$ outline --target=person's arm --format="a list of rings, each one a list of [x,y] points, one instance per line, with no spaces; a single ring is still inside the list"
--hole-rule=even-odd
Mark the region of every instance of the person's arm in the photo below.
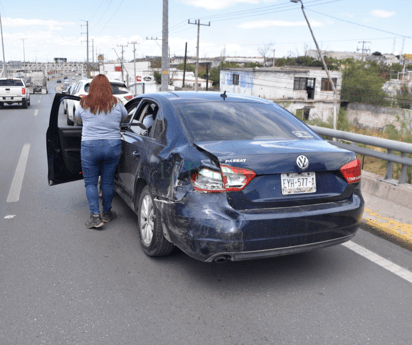
[[[119,101],[119,106],[121,113],[121,122],[122,122],[127,119],[128,115],[127,111],[123,104]]]
[[[81,114],[82,107],[80,105],[75,112],[75,117],[76,123],[80,124],[82,123]]]

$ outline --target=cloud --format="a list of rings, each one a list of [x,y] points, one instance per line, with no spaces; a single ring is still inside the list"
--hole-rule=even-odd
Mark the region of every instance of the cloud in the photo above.
[[[378,10],[378,9],[370,12],[373,16],[381,18],[385,18],[390,17],[396,14],[396,11],[390,12],[383,10]]]
[[[254,4],[258,4],[261,2],[267,3],[268,2],[277,2],[273,0],[262,0],[264,1],[258,0],[183,0],[182,2],[187,5],[197,7],[204,8],[210,10],[221,9],[225,8],[241,3]]]
[[[78,23],[72,22],[63,22],[51,20],[28,19],[18,18],[3,18],[2,21],[4,27],[14,28],[17,27],[19,28],[28,26],[33,27],[44,26],[51,30],[63,30],[62,26],[69,26],[77,24]]]
[[[248,29],[255,29],[273,27],[290,27],[307,26],[307,23],[305,21],[293,22],[289,21],[269,20],[259,20],[261,21],[257,21],[245,22],[239,25],[239,28]],[[317,21],[311,21],[310,23],[312,27],[319,27],[324,26],[324,24]]]

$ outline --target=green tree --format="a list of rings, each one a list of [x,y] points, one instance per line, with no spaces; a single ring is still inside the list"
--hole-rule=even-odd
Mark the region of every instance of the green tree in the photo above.
[[[154,76],[156,83],[157,84],[161,84],[161,76],[160,72],[156,71],[154,71]]]
[[[388,96],[382,91],[382,87],[386,80],[379,72],[381,71],[381,66],[375,62],[367,63],[360,61],[348,61],[343,70],[343,76],[341,94],[341,100],[345,100],[354,103],[363,103],[375,105],[385,106],[389,105]]]
[[[401,88],[397,93],[397,102],[399,106],[400,107],[406,109],[411,109],[412,105],[412,89],[411,89],[404,85]]]

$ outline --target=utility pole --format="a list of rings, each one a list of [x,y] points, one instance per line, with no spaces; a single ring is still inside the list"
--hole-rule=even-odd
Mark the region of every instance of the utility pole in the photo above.
[[[26,76],[25,61],[25,47],[24,42],[26,38],[20,38],[23,42],[23,62],[24,68],[25,78]]]
[[[184,65],[183,79],[182,88],[184,88],[185,84],[185,75],[186,69],[187,53],[187,41],[185,44],[185,50]]]
[[[372,43],[369,41],[358,41],[358,43],[362,43],[362,49],[357,49],[357,51],[361,50],[362,51],[362,55],[361,58],[363,62],[364,60],[364,52],[370,51],[370,49],[369,48],[365,48],[365,43]]]
[[[289,0],[292,2],[296,3],[300,2],[302,11],[309,28],[310,31],[315,44],[319,55],[323,64],[323,66],[325,70],[334,94],[333,119],[333,129],[337,129],[337,91],[333,82],[332,78],[331,78],[327,67],[316,40],[308,20],[305,13],[304,8],[303,2],[300,0]],[[336,138],[334,138],[334,141],[336,141]]]
[[[3,70],[5,74],[6,79],[7,77],[7,70],[5,56],[4,46],[3,35],[2,27],[1,14],[0,15],[0,21],[1,35],[2,43],[3,59]],[[2,74],[3,76],[3,71]]]
[[[198,91],[198,80],[199,62],[199,43],[200,29],[200,25],[205,26],[210,26],[210,22],[207,24],[201,24],[199,19],[197,20],[193,23],[190,22],[190,18],[188,21],[188,25],[189,24],[197,25],[198,28],[197,33],[197,51],[196,60],[195,79],[195,91]]]
[[[163,19],[162,42],[162,59],[161,66],[162,70],[161,79],[161,91],[168,91],[169,77],[169,68],[168,45],[168,0],[163,0]]]
[[[84,21],[87,23],[84,26],[82,23],[81,27],[86,26],[86,33],[80,33],[82,34],[86,34],[87,50],[86,48],[87,53],[87,57],[86,72],[86,76],[89,77],[89,34],[88,25],[88,21]],[[84,42],[83,40],[82,42]]]
[[[94,39],[92,39],[92,61],[94,67]]]
[[[136,44],[140,44],[135,41],[131,42],[128,42],[128,44],[133,44],[134,62],[134,84],[137,82],[136,77]],[[135,84],[134,90],[134,95],[136,96],[137,92],[136,94],[136,85]]]
[[[124,58],[123,60],[124,54],[124,47],[128,47],[128,45],[117,45],[117,46],[122,48],[121,54],[122,52],[121,65],[122,81],[123,83],[124,81],[124,71],[123,73],[124,66],[124,62],[123,64]]]

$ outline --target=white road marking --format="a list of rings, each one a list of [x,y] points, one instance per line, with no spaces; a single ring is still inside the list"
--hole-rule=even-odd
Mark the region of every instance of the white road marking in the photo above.
[[[37,116],[38,114],[38,109],[36,109],[34,113],[34,116]]]
[[[38,100],[38,103],[40,103],[40,100]]]
[[[376,264],[391,272],[400,277],[411,283],[412,283],[412,272],[411,272],[392,262],[374,253],[363,247],[358,245],[351,241],[341,244],[349,249],[366,258]]]
[[[21,154],[15,173],[9,192],[7,199],[7,202],[15,202],[19,201],[20,195],[21,190],[25,172],[30,149],[30,144],[26,143],[23,147]]]
[[[8,215],[3,218],[7,219],[11,219],[15,217],[17,215]]]

